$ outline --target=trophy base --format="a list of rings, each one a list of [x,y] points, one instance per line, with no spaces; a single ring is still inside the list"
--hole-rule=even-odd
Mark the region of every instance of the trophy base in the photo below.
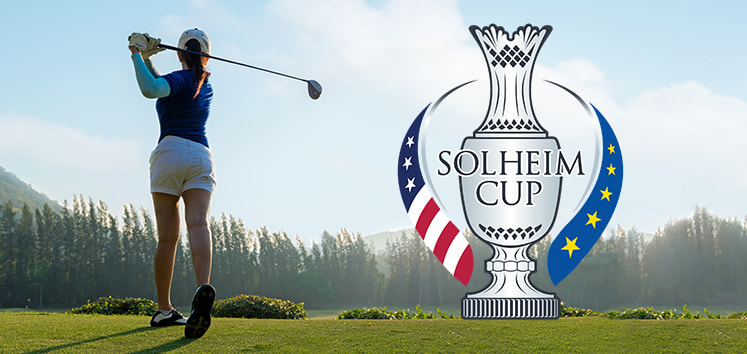
[[[555,298],[467,298],[465,297],[462,302],[462,319],[557,319],[559,316],[559,299]]]

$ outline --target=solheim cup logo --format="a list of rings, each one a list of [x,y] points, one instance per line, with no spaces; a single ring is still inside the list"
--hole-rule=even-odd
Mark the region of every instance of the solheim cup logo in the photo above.
[[[540,49],[552,30],[550,26],[540,28],[530,25],[519,28],[511,34],[494,24],[486,27],[470,26],[470,32],[480,46],[488,67],[490,80],[490,100],[486,116],[471,136],[464,138],[460,151],[441,150],[438,156],[440,162],[439,175],[458,174],[463,208],[470,231],[493,248],[493,257],[485,262],[485,271],[491,274],[492,280],[483,290],[466,295],[462,302],[462,317],[467,319],[514,318],[553,319],[559,317],[559,300],[554,294],[541,291],[531,284],[529,276],[537,269],[537,264],[528,254],[529,247],[547,236],[556,220],[563,177],[592,175],[586,198],[575,215],[553,241],[548,256],[548,270],[555,286],[570,273],[593,246],[606,226],[616,206],[622,182],[622,159],[617,140],[608,123],[596,109],[566,87],[550,82],[573,96],[600,125],[594,162],[590,172],[580,151],[570,152],[561,150],[559,142],[542,127],[534,113],[531,88],[533,67]],[[458,280],[467,285],[472,274],[473,255],[469,243],[443,212],[429,186],[427,170],[425,178],[421,168],[419,142],[423,123],[445,98],[468,82],[453,89],[424,109],[411,125],[401,147],[399,162],[399,181],[401,195],[409,216],[429,249]]]

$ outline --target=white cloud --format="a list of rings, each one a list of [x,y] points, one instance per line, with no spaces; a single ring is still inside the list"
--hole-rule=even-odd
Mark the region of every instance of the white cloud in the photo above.
[[[269,11],[293,29],[294,36],[285,40],[300,48],[300,53],[311,53],[312,58],[318,59],[314,66],[324,71],[325,79],[353,85],[386,97],[413,97],[418,100],[429,99],[422,94],[431,95],[473,78],[485,70],[480,54],[468,33],[458,10],[456,1],[424,1],[418,0],[388,1],[379,9],[370,8],[364,1],[337,0],[305,2],[278,0],[268,6]]]
[[[551,68],[538,66],[535,78],[548,78],[564,85],[595,105],[610,122],[618,137],[625,160],[625,180],[616,219],[626,227],[635,226],[647,231],[654,231],[671,218],[684,217],[699,203],[723,217],[741,217],[747,210],[740,201],[747,192],[747,166],[739,161],[740,152],[747,150],[747,141],[743,138],[747,127],[747,103],[739,99],[718,94],[702,84],[694,81],[683,82],[633,93],[627,102],[617,101],[610,91],[603,72],[592,63],[582,58],[576,58]],[[560,101],[540,102],[538,114],[543,125],[557,124],[558,119],[542,120],[546,116],[561,115],[561,122],[572,122],[572,111]],[[543,97],[551,97],[549,85],[539,85],[536,92]],[[547,130],[561,131],[569,129],[560,125]]]
[[[741,155],[747,148],[744,133],[747,129],[747,103],[736,98],[721,95],[696,82],[686,82],[641,92],[625,104],[625,113],[620,125],[620,132],[629,146],[626,151],[626,162],[630,168],[630,179],[641,192],[656,196],[648,207],[669,210],[680,207],[674,203],[683,204],[688,211],[696,204],[704,205],[724,217],[740,217],[747,211],[742,202],[747,191],[747,181],[743,178],[747,173],[747,165],[741,162]]]
[[[744,118],[747,114],[747,104],[739,99],[718,94],[697,82],[676,83],[666,87],[641,92],[626,105],[629,117],[634,123],[647,128],[640,132],[648,137],[677,137],[683,140],[672,141],[673,145],[661,147],[666,149],[676,148],[679,152],[683,149],[709,154],[735,143],[743,140],[743,133],[747,126],[747,122]],[[684,138],[688,142],[682,145]]]
[[[0,156],[11,156],[15,158],[22,158],[33,164],[42,164],[50,167],[99,173],[108,175],[131,171],[137,168],[142,154],[139,145],[131,141],[119,138],[106,138],[96,135],[90,135],[83,131],[61,124],[44,120],[37,118],[6,113],[0,115]]]

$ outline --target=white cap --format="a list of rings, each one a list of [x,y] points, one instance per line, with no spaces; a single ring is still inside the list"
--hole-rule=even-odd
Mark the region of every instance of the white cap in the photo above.
[[[209,39],[205,33],[201,30],[195,28],[193,29],[189,29],[183,32],[179,38],[178,47],[183,49],[187,49],[185,44],[191,39],[196,39],[200,44],[201,48],[201,52],[208,54],[210,53],[210,44]]]

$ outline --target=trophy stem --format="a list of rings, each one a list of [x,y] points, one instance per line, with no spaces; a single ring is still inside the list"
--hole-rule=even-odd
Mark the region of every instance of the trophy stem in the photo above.
[[[536,269],[536,262],[528,256],[527,251],[530,245],[528,244],[517,247],[504,247],[493,244],[494,252],[494,257],[486,262],[486,271],[491,274],[493,279],[490,285],[481,291],[477,293],[467,295],[468,298],[491,298],[495,297],[514,298],[553,298],[554,294],[546,294],[535,288],[529,281],[529,277]]]
[[[536,270],[535,261],[530,258],[527,253],[529,245],[525,245],[518,247],[502,247],[493,245],[495,253],[492,259],[486,262],[486,270],[492,275],[493,280],[489,286],[480,292],[466,295],[462,303],[462,317],[466,319],[509,319],[513,318],[532,319],[555,319],[559,317],[559,300],[552,294],[546,294],[533,287],[529,280],[529,276]]]

